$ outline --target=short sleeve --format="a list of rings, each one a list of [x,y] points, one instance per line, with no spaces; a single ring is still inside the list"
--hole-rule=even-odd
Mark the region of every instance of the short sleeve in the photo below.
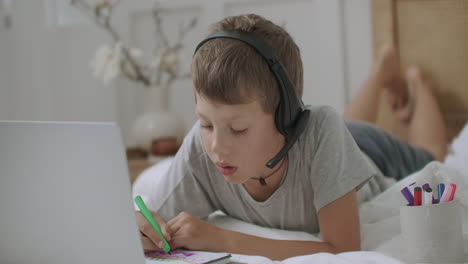
[[[333,108],[327,106],[320,109],[317,113],[316,120],[311,128],[314,138],[314,143],[311,150],[312,154],[311,177],[311,182],[314,193],[314,202],[317,212],[323,207],[341,197],[354,189],[358,190],[362,185],[375,175],[375,171],[366,160],[345,125],[343,120]]]

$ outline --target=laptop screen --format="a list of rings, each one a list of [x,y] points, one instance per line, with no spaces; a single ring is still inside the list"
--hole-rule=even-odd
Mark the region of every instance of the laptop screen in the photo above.
[[[0,263],[47,263],[51,264],[106,263],[144,263],[144,258],[135,218],[127,165],[119,127],[112,123],[84,123],[0,121]]]

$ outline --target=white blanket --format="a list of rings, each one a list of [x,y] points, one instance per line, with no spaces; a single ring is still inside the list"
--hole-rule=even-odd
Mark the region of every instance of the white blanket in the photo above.
[[[281,263],[288,264],[311,263],[404,263],[404,245],[400,232],[399,208],[405,204],[405,200],[399,191],[405,186],[415,181],[420,186],[425,183],[430,183],[432,187],[441,182],[458,184],[456,196],[463,208],[463,225],[465,245],[465,259],[468,260],[468,164],[468,126],[466,126],[459,137],[455,139],[451,147],[452,151],[444,163],[434,162],[427,165],[424,169],[405,178],[388,189],[370,201],[360,205],[362,251],[356,252],[348,252],[335,255],[326,253],[321,253],[290,258],[280,262],[258,256],[234,255],[232,259],[235,263]],[[318,236],[302,232],[297,232],[265,228],[237,220],[219,213],[215,213],[209,217],[209,222],[226,229],[247,233],[263,237],[275,239],[306,240],[319,240]],[[143,172],[133,186],[134,193],[147,195],[152,192],[154,185],[154,178],[164,173],[168,168],[172,159],[169,158]]]

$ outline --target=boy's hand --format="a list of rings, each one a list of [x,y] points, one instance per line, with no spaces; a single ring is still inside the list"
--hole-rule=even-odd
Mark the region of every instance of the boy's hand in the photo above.
[[[225,239],[224,238],[225,230],[222,229],[206,222],[185,212],[183,212],[168,222],[168,226],[173,232],[172,241],[169,243],[172,249],[183,248],[191,250],[214,251],[223,251]]]
[[[141,240],[144,251],[151,250],[158,250],[163,248],[164,243],[158,234],[151,225],[145,218],[139,210],[136,213],[137,222],[140,233]],[[160,228],[162,233],[167,241],[170,242],[172,238],[171,236],[172,232],[171,230],[162,218],[156,213],[151,211],[152,216],[158,224]]]

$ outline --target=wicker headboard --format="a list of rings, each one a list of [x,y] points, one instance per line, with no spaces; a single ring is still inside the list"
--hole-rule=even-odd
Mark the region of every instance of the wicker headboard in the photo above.
[[[373,43],[374,53],[385,43],[394,42],[398,48],[403,71],[410,65],[418,65],[423,71],[428,73],[436,86],[435,94],[441,106],[448,129],[449,140],[456,136],[468,119],[468,0],[372,0]],[[388,107],[381,103],[378,121],[378,125],[394,134],[406,138],[406,133],[404,127],[391,117]]]

